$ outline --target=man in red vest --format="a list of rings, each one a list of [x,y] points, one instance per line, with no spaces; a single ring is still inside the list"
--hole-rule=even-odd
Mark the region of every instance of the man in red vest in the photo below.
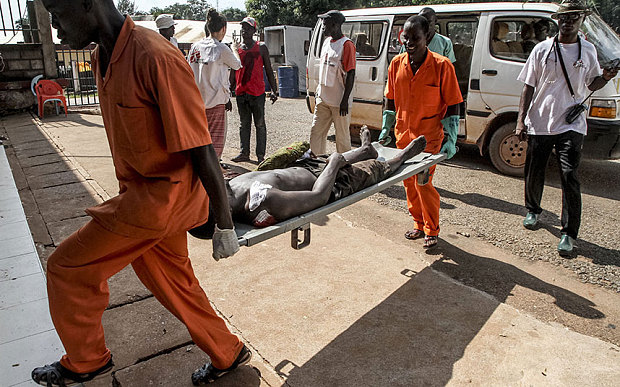
[[[241,153],[231,160],[237,162],[249,161],[251,125],[253,116],[256,129],[256,155],[259,163],[264,160],[266,148],[265,101],[265,86],[263,74],[263,68],[266,73],[272,92],[269,99],[274,103],[277,99],[277,87],[270,60],[268,48],[264,43],[254,41],[253,36],[257,29],[257,22],[251,17],[245,17],[241,23],[242,44],[238,51],[242,64],[242,68],[234,72],[236,77],[231,77],[231,86],[236,84],[235,91],[237,105],[240,117],[240,135]]]

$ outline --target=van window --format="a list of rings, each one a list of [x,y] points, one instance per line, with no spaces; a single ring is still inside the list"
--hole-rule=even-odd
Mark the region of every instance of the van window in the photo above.
[[[493,22],[491,33],[491,41],[490,45],[492,55],[498,58],[520,62],[525,62],[533,48],[537,43],[554,35],[557,31],[557,26],[551,19],[545,18],[496,18]]]
[[[380,51],[381,45],[381,40],[384,28],[387,28],[387,23],[380,21],[358,22],[353,21],[351,22],[345,22],[342,27],[343,33],[352,40],[356,47],[356,57],[362,59],[366,58],[373,59],[377,57]]]
[[[446,24],[447,35],[453,43],[453,47],[456,60],[454,64],[455,70],[461,91],[462,95],[466,98],[468,89],[471,64],[473,50],[478,24],[477,20],[469,21],[448,21]]]
[[[344,35],[351,39],[355,45],[356,49],[356,58],[359,60],[372,60],[376,59],[381,51],[381,39],[383,34],[383,30],[387,27],[387,22],[383,21],[362,21],[364,22],[351,21],[343,24],[341,29]],[[317,41],[315,56],[319,57],[323,42],[325,38],[321,28]]]
[[[403,31],[404,21],[399,22],[395,21],[392,27],[390,35],[388,50],[389,62],[394,56],[399,54],[402,46],[402,38],[401,36]]]

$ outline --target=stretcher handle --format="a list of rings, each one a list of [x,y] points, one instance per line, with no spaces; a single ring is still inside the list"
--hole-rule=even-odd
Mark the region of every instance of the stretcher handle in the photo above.
[[[303,248],[309,245],[311,241],[311,234],[310,223],[307,223],[291,231],[291,244],[292,248],[298,250]],[[299,230],[304,232],[303,236],[303,240],[299,240]]]

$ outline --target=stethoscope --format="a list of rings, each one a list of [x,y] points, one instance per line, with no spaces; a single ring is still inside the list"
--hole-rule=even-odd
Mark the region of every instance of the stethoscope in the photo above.
[[[545,64],[547,64],[548,59],[552,51],[556,50],[556,54],[555,61],[557,66],[557,58],[562,55],[557,34],[554,38],[554,43],[548,52],[545,58]],[[578,59],[573,63],[573,67],[576,68],[584,67],[584,64],[581,58],[582,56],[582,49],[581,38],[577,35],[578,51]]]

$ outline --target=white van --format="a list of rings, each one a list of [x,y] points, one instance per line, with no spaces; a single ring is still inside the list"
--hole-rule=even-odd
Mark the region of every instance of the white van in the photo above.
[[[558,5],[550,3],[507,3],[479,3],[432,5],[437,14],[438,22],[435,29],[452,40],[456,57],[455,68],[465,103],[461,110],[459,141],[478,145],[482,155],[487,154],[496,168],[504,174],[522,175],[527,143],[520,143],[514,135],[519,101],[523,85],[517,78],[536,39],[529,33],[536,25],[539,39],[557,34],[557,23],[549,16],[558,9]],[[365,35],[365,41],[373,47],[373,51],[366,49],[358,51],[351,124],[353,135],[360,126],[365,124],[374,129],[381,129],[382,104],[388,66],[392,58],[399,53],[402,27],[409,16],[418,14],[424,6],[406,6],[407,7],[371,8],[343,11],[346,21],[342,27],[343,33],[356,43],[358,36]],[[588,133],[584,146],[584,156],[600,158],[620,158],[620,78],[616,77],[592,96],[588,104]],[[603,65],[620,56],[620,37],[599,17],[592,13],[583,24],[582,31],[585,37],[596,46],[599,62]],[[324,39],[320,22],[317,22],[310,45],[306,77],[308,110],[314,111],[314,92],[317,86],[321,44]],[[547,32],[539,26],[548,26]]]

